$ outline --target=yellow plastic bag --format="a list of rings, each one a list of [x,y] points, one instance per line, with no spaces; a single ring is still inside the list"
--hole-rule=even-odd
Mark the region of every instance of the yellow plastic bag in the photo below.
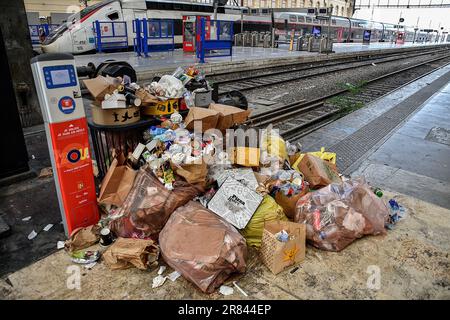
[[[241,231],[242,235],[246,238],[247,245],[250,246],[260,247],[265,222],[275,220],[288,221],[288,219],[285,215],[281,206],[278,205],[274,199],[270,196],[266,195],[258,208],[245,228]]]
[[[288,158],[286,143],[280,136],[272,131],[270,132],[265,132],[262,136],[261,147],[261,151],[266,151],[268,155],[275,156],[279,157],[282,160],[287,160]]]
[[[312,152],[307,152],[307,154],[308,154],[312,155],[329,162],[333,164],[336,164],[336,153],[329,152],[325,152],[325,148],[323,146],[320,151]],[[294,163],[291,167],[298,171],[299,171],[298,166],[298,165],[301,161],[306,153],[304,153],[302,153]]]

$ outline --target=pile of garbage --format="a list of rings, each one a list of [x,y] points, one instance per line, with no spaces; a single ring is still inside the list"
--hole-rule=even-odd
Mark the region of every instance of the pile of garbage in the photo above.
[[[176,111],[185,111],[192,107],[208,107],[212,100],[212,89],[204,76],[194,67],[189,67],[185,69],[178,67],[173,74],[155,78],[149,83],[141,85],[131,81],[129,77],[113,77],[100,75],[95,78],[84,80],[84,84],[94,99],[91,105],[93,122],[99,125],[109,125],[116,126],[135,123],[146,117],[150,117],[169,115]]]
[[[112,270],[133,267],[141,269],[156,268],[161,259],[176,271],[165,278],[162,268],[153,282],[154,287],[161,286],[168,277],[173,281],[180,275],[192,282],[203,292],[212,293],[232,274],[246,272],[247,246],[258,248],[262,262],[275,274],[305,260],[306,242],[323,250],[340,251],[362,236],[385,234],[387,226],[392,227],[402,212],[399,205],[392,203],[390,209],[374,190],[362,178],[351,180],[339,174],[336,165],[336,154],[323,150],[304,153],[299,145],[284,140],[275,130],[269,129],[254,134],[243,125],[249,118],[251,111],[211,102],[205,107],[191,106],[185,119],[176,111],[158,125],[147,128],[142,134],[142,141],[130,155],[117,155],[101,184],[98,203],[103,213],[98,225],[76,230],[65,245],[72,258],[89,264],[98,260],[99,253],[82,250],[99,241],[104,248],[103,260]],[[145,97],[169,98],[187,94],[181,87],[186,72],[178,70],[175,75],[164,77],[143,89]],[[142,88],[133,85],[135,96]]]

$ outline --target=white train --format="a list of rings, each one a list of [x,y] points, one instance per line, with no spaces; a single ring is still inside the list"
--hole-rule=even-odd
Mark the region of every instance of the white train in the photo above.
[[[181,47],[183,41],[182,36],[182,20],[184,15],[213,16],[212,0],[185,0],[181,1],[161,0],[107,0],[88,7],[68,18],[66,22],[53,31],[44,41],[41,46],[43,52],[70,52],[75,54],[95,51],[95,38],[93,24],[96,20],[101,21],[127,21],[128,46],[133,46],[134,33],[132,21],[137,18],[160,19],[174,19],[175,46]],[[251,9],[239,7],[232,1],[228,1],[228,5],[219,7],[217,11],[217,20],[234,21],[234,33],[241,32],[241,24],[245,31],[269,31],[274,28],[277,39],[282,40],[290,36],[291,31],[295,29],[295,37],[308,33],[313,34],[319,31],[326,33],[327,27],[320,21],[304,13],[296,12],[284,12],[280,9],[275,9],[273,22],[270,9]],[[362,42],[364,30],[371,30],[371,41],[393,41],[396,37],[398,32],[404,33],[405,42],[410,42],[414,40],[433,42],[438,35],[438,31],[428,32],[422,32],[409,27],[349,18],[332,16],[330,32],[335,42]]]

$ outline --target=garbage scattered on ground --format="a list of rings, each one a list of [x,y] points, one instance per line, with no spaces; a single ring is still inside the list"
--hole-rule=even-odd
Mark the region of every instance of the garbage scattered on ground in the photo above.
[[[83,264],[90,265],[95,262],[100,258],[100,253],[99,251],[85,250],[82,250],[74,252],[71,255],[71,261],[78,264]]]
[[[157,266],[160,250],[158,245],[152,240],[148,240],[128,238],[118,238],[103,254],[103,258],[107,266],[112,270],[123,269],[134,267],[143,270]]]
[[[175,271],[171,273],[166,277],[173,282],[177,280],[181,275],[178,271]]]
[[[246,297],[248,297],[248,295],[241,287],[237,285],[236,281],[233,281],[233,285],[238,289],[238,291]]]
[[[96,225],[92,225],[87,227],[74,230],[71,236],[65,243],[65,247],[68,252],[71,253],[87,248],[98,242],[100,238],[99,231],[100,233],[100,227]]]
[[[43,229],[43,231],[47,232],[48,231],[53,227],[53,224],[47,224]]]
[[[306,224],[307,235],[307,239],[309,243],[321,249],[332,251],[339,251],[343,249],[355,240],[365,235],[370,235],[385,234],[384,226],[389,213],[385,203],[378,197],[373,192],[369,186],[362,180],[347,181],[340,184],[333,183],[321,189],[307,194],[298,201],[296,214],[294,218],[295,222]]]
[[[159,275],[154,278],[153,279],[152,284],[152,288],[156,288],[162,286],[167,278],[168,277],[164,277],[160,275]]]
[[[152,280],[152,288],[160,288],[168,278],[173,282],[181,275],[207,294],[217,290],[224,295],[233,294],[234,288],[247,298],[248,294],[234,281],[233,287],[222,285],[232,274],[246,272],[247,245],[258,248],[261,263],[275,274],[285,271],[293,275],[305,258],[306,242],[322,250],[340,251],[357,239],[367,235],[383,234],[403,216],[405,210],[393,200],[386,206],[381,189],[371,187],[361,179],[350,179],[339,174],[336,165],[337,155],[322,148],[318,151],[304,152],[301,145],[284,140],[276,130],[269,128],[260,132],[247,130],[251,111],[247,109],[247,99],[238,92],[229,93],[216,102],[212,101],[211,88],[204,76],[194,67],[178,68],[171,74],[155,77],[151,83],[137,84],[126,79],[101,76],[84,81],[94,100],[92,105],[93,121],[98,124],[118,126],[136,123],[145,117],[153,117],[154,123],[143,128],[133,139],[133,146],[126,151],[116,147],[109,150],[109,160],[105,164],[108,169],[101,183],[98,202],[102,215],[98,225],[75,230],[64,246],[71,255],[98,243],[104,248],[103,261],[112,270],[134,267],[143,270],[157,268],[160,257],[174,271],[165,276],[166,266],[160,266],[156,275]]]
[[[160,266],[158,271],[158,275],[162,275],[166,269],[166,266]]]
[[[57,249],[59,250],[64,248],[65,244],[65,242],[63,241],[57,241]]]
[[[30,240],[34,239],[37,235],[37,234],[34,229],[31,233],[30,231],[30,235],[29,233],[28,238]]]
[[[25,222],[30,221],[32,217],[30,216],[20,219]]]
[[[102,247],[106,247],[112,244],[113,242],[113,237],[111,232],[109,228],[105,227],[100,230],[100,240],[99,242]]]
[[[387,222],[386,223],[386,228],[390,230],[392,230],[399,220],[404,217],[406,213],[406,209],[403,206],[399,205],[397,201],[393,199],[390,199],[388,203],[389,203],[389,218]]]
[[[226,296],[231,295],[234,293],[234,289],[231,287],[225,285],[221,285],[219,289],[219,291],[222,295]]]

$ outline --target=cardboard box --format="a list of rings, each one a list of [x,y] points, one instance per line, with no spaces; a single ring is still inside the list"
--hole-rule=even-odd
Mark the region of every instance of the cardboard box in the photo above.
[[[235,107],[226,105],[218,104],[210,104],[209,109],[214,110],[220,113],[219,119],[217,124],[217,128],[223,132],[227,129],[232,127],[234,125],[243,123],[247,120],[251,113],[251,110],[245,110]]]
[[[136,175],[136,171],[124,165],[118,166],[118,160],[114,159],[111,164],[104,179],[103,179],[99,196],[98,200],[99,204],[109,204],[114,205],[118,207],[122,206],[123,203],[131,189]]]
[[[165,101],[159,101],[150,105],[144,106],[142,109],[142,113],[145,115],[168,115],[174,113],[174,112],[179,110],[179,107],[180,99],[176,98],[177,99],[169,99]]]
[[[219,113],[214,110],[197,107],[193,107],[189,109],[189,112],[185,119],[186,129],[190,130],[194,130],[194,122],[201,122],[202,126],[202,133],[209,129],[215,129],[219,118]]]
[[[139,98],[141,99],[141,106],[151,106],[160,102],[157,98],[142,88],[136,90],[135,95]]]
[[[100,101],[104,99],[105,94],[111,94],[120,84],[120,80],[116,78],[110,77],[104,77],[100,75],[95,78],[83,80],[86,87],[95,100],[99,100]]]
[[[297,168],[304,176],[306,181],[309,183],[311,188],[315,189],[323,187],[331,183],[338,183],[342,182],[342,181],[337,172],[335,165],[310,154],[304,155]]]
[[[228,155],[231,162],[238,165],[249,167],[258,167],[260,164],[260,149],[256,147],[235,147],[228,149]]]
[[[256,190],[258,186],[258,182],[252,169],[250,168],[240,168],[238,169],[230,169],[222,171],[221,173],[217,175],[216,179],[219,186],[220,187],[228,177],[232,177],[234,179],[238,181],[247,187],[252,190]]]
[[[243,229],[247,224],[255,212],[262,201],[263,197],[254,191],[250,189],[231,177],[228,177],[213,197],[208,204],[208,209],[209,209],[239,229]]]
[[[140,107],[131,106],[125,109],[103,109],[99,106],[95,104],[91,104],[92,115],[92,119],[95,124],[104,125],[118,126],[122,125],[131,124],[137,122],[141,119],[140,114]]]
[[[261,245],[260,253],[262,261],[269,269],[272,273],[277,274],[286,268],[293,265],[304,261],[305,257],[306,225],[304,224],[276,220],[266,222],[264,228]],[[289,240],[285,242],[280,241],[276,238],[276,234],[284,229],[289,235]]]

